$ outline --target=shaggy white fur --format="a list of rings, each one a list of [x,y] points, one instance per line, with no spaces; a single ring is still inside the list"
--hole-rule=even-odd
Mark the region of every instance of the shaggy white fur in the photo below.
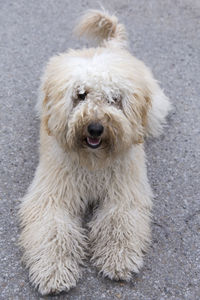
[[[38,288],[41,294],[57,293],[75,286],[81,274],[81,265],[91,249],[91,261],[104,275],[112,279],[130,280],[132,272],[137,272],[142,265],[143,255],[150,241],[150,216],[152,193],[147,179],[143,143],[144,137],[149,135],[157,136],[161,133],[165,118],[170,108],[170,104],[147,67],[128,52],[128,44],[124,26],[118,23],[117,18],[101,11],[89,11],[82,19],[76,30],[79,34],[86,34],[98,39],[99,47],[80,50],[71,50],[50,59],[42,80],[40,100],[37,105],[41,120],[40,141],[40,161],[33,181],[21,204],[20,217],[22,229],[20,243],[24,250],[24,262],[29,269],[31,282]],[[86,231],[82,226],[82,218],[89,204],[94,204],[96,209]]]

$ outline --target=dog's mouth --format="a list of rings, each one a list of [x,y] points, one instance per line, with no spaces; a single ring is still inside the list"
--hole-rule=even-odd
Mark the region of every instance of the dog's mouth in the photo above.
[[[101,138],[98,138],[88,137],[87,136],[86,141],[87,146],[88,146],[93,149],[94,149],[98,148],[101,144],[102,141]]]

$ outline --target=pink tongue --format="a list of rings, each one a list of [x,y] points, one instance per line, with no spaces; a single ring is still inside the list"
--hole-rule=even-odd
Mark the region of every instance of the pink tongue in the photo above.
[[[87,140],[89,144],[94,145],[98,145],[100,141],[101,140],[97,138],[93,138],[87,137]]]

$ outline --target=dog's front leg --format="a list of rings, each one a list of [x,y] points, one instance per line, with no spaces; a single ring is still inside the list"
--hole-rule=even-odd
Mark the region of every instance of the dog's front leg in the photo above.
[[[140,207],[136,208],[127,207],[123,207],[116,205],[111,207],[108,203],[103,209],[99,210],[90,224],[91,231],[90,232],[90,239],[92,244],[93,250],[92,262],[94,263],[103,275],[116,280],[130,280],[131,276],[131,272],[137,272],[142,265],[144,252],[146,249],[150,238],[149,217],[149,210]]]
[[[92,244],[92,261],[98,268],[103,275],[107,276],[111,279],[121,280],[130,280],[131,276],[131,272],[137,272],[142,265],[144,252],[146,250],[150,240],[150,219],[151,199],[152,193],[146,177],[146,170],[142,152],[133,159],[123,163],[123,166],[113,173],[112,182],[109,187],[107,197],[103,200],[90,223],[90,240]]]
[[[75,286],[77,281],[80,276],[80,265],[84,257],[84,248],[86,244],[84,234],[79,217],[81,202],[73,184],[70,181],[70,174],[62,168],[52,168],[53,165],[48,164],[48,170],[42,162],[38,168],[33,182],[27,194],[24,198],[21,205],[20,212],[22,230],[20,238],[20,243],[24,250],[24,261],[29,270],[30,279],[34,285],[38,288],[41,294],[57,293]]]

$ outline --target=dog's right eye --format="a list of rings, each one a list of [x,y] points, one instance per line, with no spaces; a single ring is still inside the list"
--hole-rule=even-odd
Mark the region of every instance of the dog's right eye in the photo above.
[[[78,95],[78,99],[81,100],[85,100],[85,99],[87,95],[87,93],[85,92],[83,93],[79,93]]]

